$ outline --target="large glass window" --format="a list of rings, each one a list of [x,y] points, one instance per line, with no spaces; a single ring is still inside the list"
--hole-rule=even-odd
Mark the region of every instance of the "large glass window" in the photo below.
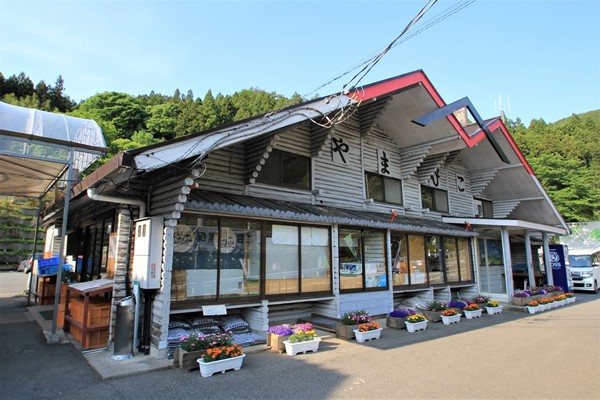
[[[377,231],[340,229],[339,234],[340,288],[342,290],[373,288],[383,288],[387,287],[387,280],[385,252],[385,234],[381,231]]]
[[[280,225],[272,224],[267,228],[265,241],[266,245],[265,253],[266,257],[266,266],[265,270],[266,286],[266,295],[293,293],[297,293],[299,290],[298,272],[299,274],[299,259],[298,255],[299,243],[299,230],[297,226]]]
[[[448,196],[446,191],[426,186],[421,186],[422,207],[432,210],[432,211],[447,212],[449,211],[448,200]]]
[[[504,273],[503,249],[501,240],[497,239],[490,239],[484,238],[478,240],[479,250],[479,288],[481,292],[496,293],[506,293],[506,283]]]
[[[417,235],[408,235],[409,247],[409,260],[411,279],[411,284],[427,284],[427,273],[425,251],[425,237]]]
[[[400,180],[386,177],[370,173],[366,173],[365,175],[367,190],[367,198],[371,198],[376,201],[394,204],[402,204],[402,185]]]
[[[471,256],[469,242],[468,238],[457,238],[458,253],[460,276],[460,280],[464,282],[467,281],[472,281],[473,279],[471,260]]]
[[[331,290],[330,261],[330,250],[329,229],[325,228],[311,227],[302,226],[301,229],[301,265],[302,279],[301,284],[303,293],[327,291]]]
[[[290,153],[275,150],[270,153],[257,178],[258,182],[298,189],[302,189],[309,190],[311,180],[310,169],[310,158]]]
[[[173,254],[172,300],[180,300],[238,298],[265,295],[280,295],[331,291],[330,230],[326,228],[266,223],[241,219],[186,216],[180,219],[174,233]],[[260,291],[264,284],[264,292]]]
[[[401,233],[392,233],[391,240],[391,250],[394,257],[392,265],[393,282],[394,286],[453,283],[473,281],[469,242],[468,238],[463,238],[436,236],[408,235]]]
[[[459,257],[457,245],[457,239],[452,237],[443,238],[445,260],[446,274],[446,281],[450,283],[460,281],[459,268]]]
[[[393,260],[392,265],[392,280],[394,286],[405,285],[410,284],[410,277],[408,265],[408,242],[407,235],[398,233],[392,234],[391,243],[391,248]]]
[[[255,296],[259,294],[260,258],[260,223],[240,220],[194,217],[180,219],[174,233],[173,260],[172,297],[176,300],[229,297]]]
[[[429,277],[429,284],[437,284],[444,283],[444,270],[443,261],[441,255],[441,247],[440,238],[437,236],[427,236],[426,240],[427,262],[427,269]]]

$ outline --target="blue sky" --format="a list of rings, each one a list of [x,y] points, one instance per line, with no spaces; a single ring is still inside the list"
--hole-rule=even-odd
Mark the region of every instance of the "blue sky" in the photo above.
[[[305,1],[114,1],[98,0],[62,1],[0,0],[0,71],[6,77],[24,71],[36,84],[42,80],[53,85],[59,74],[64,78],[67,95],[78,102],[103,91],[116,91],[136,95],[154,92],[171,95],[177,88],[184,94],[190,88],[196,97],[203,97],[208,89],[225,94],[252,87],[289,96],[296,92],[302,95],[325,95],[338,91],[353,73],[315,92],[317,87],[375,54],[396,38],[426,1],[311,0]],[[533,117],[552,122],[572,114],[600,109],[600,1],[542,0],[477,0],[465,8],[390,50],[361,82],[371,83],[422,68],[447,103],[468,96],[484,119],[497,115],[500,104],[510,118],[520,117],[527,125]],[[438,0],[410,35],[460,0]]]

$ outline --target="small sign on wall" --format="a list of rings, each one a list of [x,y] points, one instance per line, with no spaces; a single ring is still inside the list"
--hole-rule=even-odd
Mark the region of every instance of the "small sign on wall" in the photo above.
[[[332,159],[333,163],[340,164],[344,164],[344,165],[348,163],[348,155],[350,148],[348,144],[343,141],[345,140],[341,137],[333,136],[331,138],[331,149]]]
[[[390,161],[388,157],[388,153],[386,150],[382,149],[377,149],[377,156],[378,170],[379,174],[384,175],[391,175],[389,167],[390,165]]]
[[[215,315],[225,315],[227,314],[227,310],[225,305],[212,305],[210,306],[202,306],[202,311],[204,316]]]
[[[465,177],[457,174],[456,177],[456,183],[458,192],[465,192]]]

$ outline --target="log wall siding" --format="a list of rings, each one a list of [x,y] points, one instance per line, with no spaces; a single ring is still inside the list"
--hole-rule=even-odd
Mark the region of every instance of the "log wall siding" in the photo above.
[[[448,189],[449,211],[450,215],[459,216],[474,216],[474,211],[472,198],[470,177],[467,169],[461,162],[459,157],[453,159],[451,163],[447,164],[447,170],[449,179],[448,184]],[[464,178],[464,182],[462,182],[464,191],[459,191],[458,184],[458,176]]]
[[[203,175],[197,180],[201,190],[207,190],[243,194],[245,185],[244,178],[245,165],[244,164],[244,147],[240,145],[233,146],[219,150],[209,154],[204,161],[206,169]]]
[[[328,150],[314,159],[314,177],[315,189],[318,193],[315,198],[317,205],[331,206],[359,210],[364,210],[364,182],[363,177],[361,140],[358,130],[358,121],[355,117],[345,123],[336,126],[333,136],[342,138],[349,147],[349,152],[344,154],[347,164],[334,163],[331,152],[331,139],[326,141]]]
[[[130,269],[127,263],[130,247],[133,246],[130,235],[130,228],[133,223],[133,219],[131,218],[127,207],[121,207],[116,210],[116,219],[117,245],[115,261],[115,272],[113,280],[112,307],[109,335],[113,339],[114,330],[116,319],[116,303],[126,296],[126,289],[127,275]],[[133,213],[132,217],[135,218],[137,213]]]
[[[402,162],[397,144],[387,136],[381,128],[377,127],[372,127],[370,133],[367,138],[363,140],[363,158],[365,171],[375,173],[397,179],[401,179],[402,175]],[[391,174],[387,175],[382,174],[379,172],[380,166],[377,157],[377,150],[380,149],[385,150],[389,163],[388,168]]]

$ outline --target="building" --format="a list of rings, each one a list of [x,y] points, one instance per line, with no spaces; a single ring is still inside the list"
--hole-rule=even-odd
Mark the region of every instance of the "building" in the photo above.
[[[338,319],[346,310],[365,309],[373,315],[386,314],[399,304],[414,299],[468,297],[481,292],[501,300],[510,301],[514,290],[513,267],[522,264],[529,282],[534,282],[536,272],[545,275],[535,254],[540,247],[547,248],[550,237],[567,234],[568,228],[499,118],[468,125],[468,113],[434,115],[448,108],[423,71],[416,71],[344,93],[319,99],[205,132],[119,154],[74,187],[70,206],[66,253],[79,260],[82,280],[105,276],[114,280],[113,300],[129,295],[134,280],[141,282],[144,311],[142,341],[156,358],[166,356],[169,320],[177,314],[223,312],[241,314],[256,332],[266,332],[269,325],[293,316],[319,315]],[[62,215],[48,211],[44,223],[54,225]],[[429,122],[414,123],[422,116]]]

